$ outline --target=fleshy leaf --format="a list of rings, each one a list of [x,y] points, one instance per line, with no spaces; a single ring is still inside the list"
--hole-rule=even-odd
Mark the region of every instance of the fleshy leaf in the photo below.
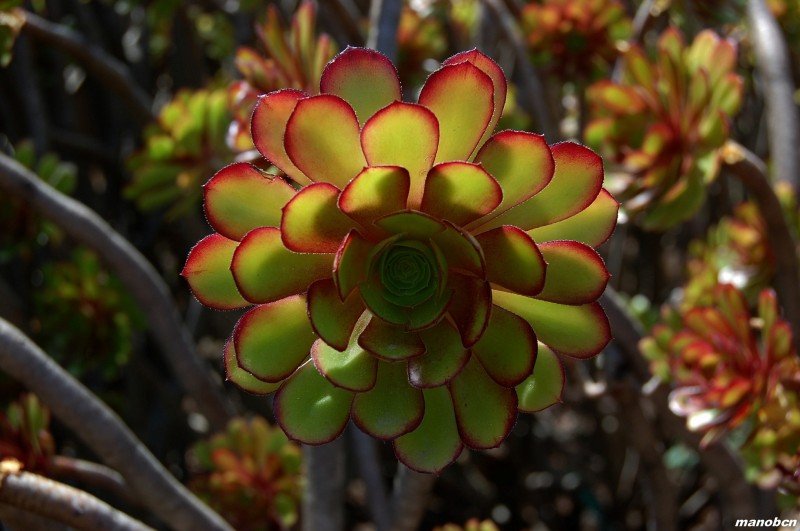
[[[391,234],[405,234],[407,238],[426,240],[438,233],[444,231],[445,225],[440,221],[426,214],[414,211],[404,211],[388,215],[376,221],[376,225],[382,228]]]
[[[419,103],[432,111],[438,120],[440,137],[435,163],[456,160],[468,160],[490,124],[494,111],[494,88],[491,78],[469,61],[457,64],[444,66],[429,76],[422,89],[419,98]]]
[[[346,349],[354,328],[365,308],[358,294],[353,292],[343,301],[341,300],[333,279],[324,279],[315,282],[311,285],[307,293],[308,305],[308,315],[314,332],[318,335],[329,345],[341,351]]]
[[[572,240],[581,242],[593,247],[600,245],[608,239],[616,226],[619,204],[608,191],[602,189],[593,203],[584,210],[564,220],[528,231],[534,240],[539,243],[557,240]]]
[[[316,368],[328,380],[337,387],[356,392],[369,391],[375,384],[377,373],[377,359],[358,345],[357,341],[352,341],[344,351],[339,351],[333,348],[320,339],[315,342],[311,349],[311,356]]]
[[[308,356],[310,348],[316,338],[307,317],[305,299],[300,296],[292,296],[275,302],[258,306],[244,314],[234,329],[234,345],[239,366],[259,379],[268,382],[277,382],[291,375]]]
[[[559,353],[578,358],[589,358],[600,352],[611,339],[609,322],[603,310],[597,302],[580,306],[571,306],[542,301],[516,294],[494,290],[492,299],[494,303],[518,315],[530,323],[540,341]]]
[[[527,295],[535,295],[540,292],[545,282],[545,270],[549,273],[549,269],[537,245],[527,233],[517,227],[509,226],[503,226],[481,234],[476,238],[483,251],[486,260],[487,280],[516,292]]]
[[[372,166],[366,168],[343,189],[338,201],[339,209],[364,227],[370,228],[376,219],[406,208],[410,187],[410,179],[407,169],[397,166]]]
[[[248,163],[237,163],[228,166],[216,173],[204,187],[204,206],[207,219],[213,228],[226,237],[240,241],[244,235],[254,228],[268,226],[280,226],[281,208],[295,195],[295,190],[281,178],[265,175]]]
[[[431,169],[425,182],[421,210],[435,217],[449,221],[456,225],[463,226],[492,212],[502,202],[503,192],[498,182],[479,165],[460,161],[440,163]]]
[[[483,333],[489,321],[491,306],[491,291],[489,283],[484,280],[460,274],[454,273],[450,275],[450,286],[454,291],[448,309],[458,329],[462,339],[462,344],[466,347],[470,347],[476,343]]]
[[[564,142],[551,147],[555,165],[554,176],[548,185],[539,193],[521,204],[498,216],[485,225],[480,226],[480,232],[503,225],[512,225],[528,230],[569,218],[586,208],[595,200],[601,189],[603,181],[603,170],[602,159],[590,149],[572,142]]]
[[[556,241],[540,244],[539,247],[548,265],[544,286],[537,298],[543,300],[565,304],[579,305],[596,301],[604,290],[608,281],[609,274],[601,257],[595,250],[588,246],[574,241]]]
[[[312,282],[323,278],[330,277],[333,263],[333,256],[322,254],[303,254],[294,252],[286,248],[281,240],[281,231],[273,227],[262,227],[249,232],[236,249],[230,267],[238,289],[249,301],[256,303],[270,302],[291,295],[304,293]]]
[[[499,183],[503,192],[503,199],[495,214],[499,214],[539,193],[552,180],[555,165],[552,154],[543,136],[519,131],[503,131],[491,137],[478,153],[475,160],[483,166]]]
[[[188,282],[194,294],[202,304],[219,309],[231,309],[240,308],[250,305],[239,292],[230,269],[231,262],[237,247],[238,243],[218,234],[211,234],[198,242],[191,250],[181,274]]]
[[[432,111],[418,104],[395,102],[376,113],[364,126],[361,135],[361,143],[366,159],[371,166],[380,165],[391,165],[405,167],[410,177],[409,208],[417,208],[421,199],[425,176],[434,163],[440,139],[439,123]]]
[[[400,461],[413,470],[424,473],[438,473],[457,458],[463,449],[463,445],[457,427],[449,392],[444,386],[423,390],[424,404],[424,414],[421,424],[411,432],[401,436],[394,440],[393,445],[397,456]]]
[[[292,439],[311,445],[320,445],[336,439],[343,431],[349,418],[353,396],[352,392],[335,387],[316,371],[313,363],[309,362],[304,365],[280,388],[275,397],[273,407],[276,420],[287,435]]]
[[[540,343],[533,374],[515,388],[519,399],[518,405],[519,411],[531,413],[540,411],[560,401],[565,383],[565,375],[562,363],[549,347]]]
[[[384,439],[393,439],[411,431],[417,427],[422,420],[424,411],[423,395],[421,391],[408,385],[404,364],[400,363],[379,362],[377,380],[374,387],[365,393],[358,394],[353,402],[352,416],[355,423],[360,429],[377,438]],[[387,408],[386,404],[392,404],[392,408]]]
[[[389,361],[400,361],[419,356],[425,354],[425,346],[417,333],[406,332],[404,329],[393,326],[379,319],[372,319],[358,339],[358,344],[380,358]]]
[[[492,310],[488,327],[480,339],[472,348],[473,353],[481,363],[488,374],[494,381],[503,386],[512,387],[520,383],[530,375],[533,369],[537,354],[537,343],[536,336],[529,323],[520,317],[495,305]]]
[[[320,81],[321,92],[337,95],[350,104],[354,110],[361,125],[376,112],[394,101],[401,100],[401,87],[395,67],[383,54],[369,49],[348,47],[331,61],[326,67]]]
[[[502,69],[490,58],[476,49],[459,53],[442,62],[444,66],[465,62],[469,62],[478,68],[490,78],[493,84],[493,102],[494,104],[492,118],[476,148],[479,149],[494,130],[501,117],[505,104],[508,90],[506,77]]]
[[[293,163],[314,181],[331,183],[341,189],[367,165],[360,144],[360,130],[358,121],[352,108],[341,98],[331,95],[320,95],[299,100],[286,126],[284,140],[286,151]]]
[[[467,271],[478,277],[485,277],[485,264],[483,252],[475,238],[467,231],[448,222],[444,222],[445,230],[432,236],[432,240],[444,255],[449,267],[453,269]]]
[[[302,189],[284,208],[281,223],[281,232],[284,243],[288,249],[298,252],[311,253],[336,253],[346,235],[354,226],[353,221],[341,212],[337,205],[339,190],[333,185],[326,183],[314,183]]]
[[[231,382],[241,389],[247,392],[259,395],[266,395],[274,392],[280,387],[280,383],[270,383],[262,381],[240,367],[238,363],[233,339],[231,338],[226,343],[224,349],[224,361],[226,373],[226,380]]]
[[[252,134],[254,145],[267,159],[298,183],[307,184],[310,180],[291,160],[287,154],[284,144],[284,131],[298,101],[308,96],[303,92],[292,89],[287,89],[270,93],[260,97],[253,112],[252,125]]]
[[[436,326],[419,332],[426,349],[426,354],[408,361],[408,381],[414,386],[420,388],[430,388],[445,385],[451,381],[462,369],[470,357],[469,350],[462,345],[460,336],[456,328],[448,320],[442,320]]]
[[[367,279],[369,258],[374,246],[360,235],[358,231],[352,230],[345,238],[335,257],[333,271],[333,279],[336,285],[340,299],[345,300],[350,293],[362,282]]]
[[[515,389],[501,386],[490,377],[478,360],[473,357],[449,385],[450,392],[459,432],[464,443],[471,448],[482,449],[495,448],[499,446],[510,432],[516,420],[517,412],[517,397]]]

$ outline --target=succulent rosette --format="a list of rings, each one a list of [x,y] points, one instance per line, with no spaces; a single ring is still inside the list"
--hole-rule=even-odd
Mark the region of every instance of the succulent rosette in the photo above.
[[[797,362],[793,348],[791,327],[779,317],[775,293],[770,290],[761,291],[758,303],[759,330],[754,328],[745,298],[733,285],[721,284],[715,288],[713,299],[708,306],[693,308],[684,313],[679,321],[654,327],[651,337],[645,338],[640,346],[646,356],[653,360],[657,367],[668,367],[668,376],[674,387],[670,400],[670,407],[675,414],[686,417],[688,429],[705,433],[701,444],[710,444],[738,425],[775,397],[777,387],[788,375],[797,374]]]
[[[736,74],[737,48],[734,40],[721,38],[711,30],[703,30],[688,47],[679,29],[667,28],[657,42],[658,58],[652,61],[639,45],[631,45],[625,55],[621,83],[605,80],[594,84],[586,91],[593,118],[584,131],[587,142],[621,166],[618,196],[629,211],[640,213],[643,227],[655,230],[667,229],[693,216],[704,202],[707,185],[716,178],[720,167],[720,149],[729,137],[730,121],[742,105],[743,79]]]
[[[318,96],[289,89],[262,95],[253,115],[252,132],[256,148],[292,181],[265,175],[244,162],[222,169],[204,186],[207,220],[217,232],[200,241],[190,253],[183,273],[200,301],[214,308],[231,309],[256,305],[242,316],[224,350],[228,379],[252,393],[275,393],[275,418],[292,440],[318,445],[338,437],[351,417],[359,428],[377,438],[392,440],[399,459],[414,470],[435,472],[452,462],[466,445],[475,449],[497,447],[511,431],[518,411],[537,411],[559,400],[563,384],[561,357],[586,358],[597,354],[610,339],[609,323],[597,300],[607,284],[608,272],[594,247],[606,240],[615,226],[618,203],[603,188],[602,160],[588,148],[569,142],[548,146],[542,136],[516,131],[493,133],[506,97],[506,76],[492,60],[475,50],[453,56],[428,78],[416,103],[404,103],[395,67],[382,54],[366,49],[348,48],[325,67]]]

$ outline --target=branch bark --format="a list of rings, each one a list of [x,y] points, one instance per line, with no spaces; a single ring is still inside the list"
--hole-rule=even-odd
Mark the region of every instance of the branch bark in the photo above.
[[[197,355],[191,338],[182,323],[166,285],[146,258],[96,214],[84,205],[58,192],[46,184],[34,174],[6,155],[0,154],[0,188],[24,200],[45,217],[55,222],[71,237],[96,251],[101,258],[118,276],[143,310],[152,333],[178,380],[196,403],[200,413],[206,416],[215,431],[223,430],[233,413],[233,407],[223,393],[220,382],[213,379]]]
[[[555,142],[559,137],[558,129],[554,123],[540,77],[529,60],[525,41],[516,21],[502,0],[484,0],[486,4],[496,16],[507,36],[514,50],[516,68],[519,73],[520,102],[523,106],[535,119],[536,125],[550,143]]]
[[[83,491],[35,474],[22,471],[10,473],[0,470],[0,502],[30,512],[42,515],[80,530],[91,531],[154,531],[150,527],[115,509],[106,503]]]
[[[412,470],[401,464],[398,464],[398,472],[396,476],[392,500],[392,511],[393,519],[391,531],[416,531],[423,517],[429,501],[430,495],[437,478],[434,474],[423,474]]]
[[[372,0],[370,11],[370,24],[369,33],[367,39],[367,47],[374,49],[384,54],[394,63],[397,57],[397,31],[402,10],[403,2],[400,0]]]
[[[374,525],[377,531],[386,531],[390,528],[391,520],[389,503],[381,474],[380,459],[376,440],[353,426],[349,433],[354,452],[358,470],[367,490],[367,506]]]
[[[302,522],[304,531],[339,531],[344,529],[344,485],[345,475],[344,452],[344,438],[340,437],[334,441],[321,446],[303,446],[303,455],[306,473],[306,486],[302,504]]]
[[[51,474],[55,479],[64,478],[80,482],[84,484],[101,489],[133,505],[140,505],[131,495],[130,488],[122,476],[115,470],[101,464],[66,456],[56,455],[50,460]]]
[[[766,165],[754,154],[742,146],[729,140],[722,149],[722,158],[727,167],[745,186],[757,203],[762,217],[766,225],[769,242],[776,263],[775,282],[776,290],[786,318],[790,324],[794,333],[794,342],[798,355],[800,355],[800,287],[798,283],[800,277],[796,243],[786,222],[781,205],[768,179]]]
[[[173,527],[180,530],[217,530],[232,531],[228,524],[190,493],[187,489],[171,476],[114,412],[57,364],[15,327],[0,318],[0,368],[34,392],[53,413],[108,465],[120,472],[144,505]]]
[[[800,195],[800,158],[797,147],[800,143],[800,121],[797,107],[794,101],[794,84],[792,78],[792,66],[789,58],[787,45],[777,22],[763,0],[749,0],[747,10],[750,32],[756,58],[756,67],[763,80],[769,148],[773,169],[774,180],[790,182],[796,194]]]
[[[33,38],[62,50],[71,55],[81,63],[85,68],[124,100],[134,117],[141,125],[145,125],[155,118],[151,108],[152,100],[148,94],[138,86],[127,67],[100,47],[90,42],[80,34],[66,27],[46,20],[33,13],[26,11],[23,31]]]

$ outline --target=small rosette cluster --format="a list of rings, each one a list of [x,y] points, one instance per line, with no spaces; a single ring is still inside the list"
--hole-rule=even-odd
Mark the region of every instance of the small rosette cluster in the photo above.
[[[759,296],[758,311],[760,330],[754,329],[744,295],[731,285],[721,283],[715,290],[713,300],[709,306],[690,308],[674,326],[660,325],[654,327],[651,337],[644,339],[641,345],[644,354],[658,364],[665,364],[674,388],[670,401],[670,407],[675,414],[686,417],[689,430],[704,432],[703,445],[710,444],[741,423],[775,397],[776,386],[789,375],[797,375],[791,329],[787,323],[779,318],[775,293],[770,290],[763,290]]]
[[[733,40],[721,38],[711,30],[702,31],[688,47],[678,29],[668,28],[657,42],[657,59],[651,61],[640,46],[633,44],[625,55],[622,82],[598,81],[586,91],[593,118],[584,132],[588,143],[619,164],[629,177],[620,181],[620,197],[628,211],[641,212],[643,227],[655,230],[667,229],[695,214],[703,203],[707,185],[718,175],[720,164],[719,150],[728,138],[731,118],[738,112],[742,100],[743,80],[736,74],[737,48]]]
[[[464,448],[496,448],[508,434],[519,411],[537,411],[559,400],[564,382],[560,356],[586,358],[597,354],[610,339],[608,320],[597,302],[609,276],[594,247],[606,240],[615,226],[618,204],[603,188],[602,160],[589,149],[571,142],[548,146],[541,136],[510,130],[491,135],[503,109],[507,88],[503,71],[486,56],[474,50],[451,57],[424,84],[417,103],[403,102],[396,69],[381,53],[350,47],[328,64],[322,76],[319,96],[289,89],[262,95],[253,115],[252,130],[255,145],[288,179],[266,176],[248,164],[235,164],[218,172],[205,187],[205,214],[216,231],[191,250],[183,273],[200,301],[213,308],[230,309],[256,305],[242,316],[225,348],[228,379],[251,393],[276,392],[273,411],[289,437],[308,444],[321,444],[338,437],[351,417],[362,431],[393,442],[398,458],[417,471],[438,471],[454,460]]]

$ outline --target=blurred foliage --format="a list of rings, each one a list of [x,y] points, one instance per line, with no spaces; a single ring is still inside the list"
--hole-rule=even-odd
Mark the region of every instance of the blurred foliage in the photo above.
[[[84,249],[75,249],[68,259],[49,262],[42,267],[42,284],[34,293],[33,303],[37,317],[32,324],[34,336],[42,347],[73,374],[80,377],[90,373],[98,372],[106,379],[112,379],[118,375],[121,367],[127,363],[133,350],[133,338],[135,331],[144,329],[144,320],[133,300],[116,277],[107,273],[94,252]]]
[[[290,442],[280,429],[272,427],[261,416],[250,419],[237,418],[231,421],[226,432],[215,435],[207,441],[197,443],[189,452],[188,458],[191,470],[190,488],[219,513],[239,531],[257,531],[275,529],[289,529],[297,522],[300,501],[301,479],[301,455],[299,447]]]
[[[681,34],[676,28],[669,28],[659,37],[656,58],[652,61],[638,45],[632,45],[624,55],[624,69],[621,83],[605,80],[591,86],[587,95],[593,120],[588,125],[585,132],[587,142],[621,167],[612,190],[630,212],[640,212],[642,225],[653,230],[668,229],[694,215],[704,202],[706,188],[718,175],[720,166],[719,149],[729,136],[731,118],[740,108],[743,95],[743,81],[736,72],[737,48],[733,41],[721,39],[710,30],[705,30],[687,47]]]
[[[0,67],[5,67],[12,61],[12,51],[17,37],[24,23],[24,13],[19,8],[23,2],[16,0],[0,1]]]
[[[498,527],[490,520],[479,521],[478,519],[471,519],[465,523],[463,527],[455,524],[446,524],[442,526],[434,528],[434,531],[499,531]]]
[[[4,412],[0,413],[0,460],[13,459],[19,462],[26,471],[42,474],[47,474],[55,449],[54,440],[49,430],[50,416],[49,410],[41,404],[36,396],[32,394],[25,394],[16,401],[11,403]]]
[[[621,2],[617,0],[550,0],[542,2],[532,2],[523,7],[521,17],[521,27],[525,33],[533,62],[564,80],[579,78],[595,79],[606,74],[619,54],[618,48],[630,35],[631,23]]]
[[[404,85],[420,86],[428,73],[425,63],[432,60],[441,61],[447,50],[447,43],[444,25],[441,19],[437,18],[434,11],[423,12],[405,4],[402,10],[397,35],[398,57],[396,62],[400,78]]]
[[[158,121],[147,128],[144,134],[146,146],[128,160],[128,166],[134,177],[132,182],[125,191],[127,197],[136,201],[137,206],[144,211],[167,207],[167,216],[173,219],[198,206],[202,192],[201,185],[216,171],[232,161],[233,154],[227,146],[225,138],[231,119],[225,89],[194,91],[182,90],[159,113]]]

